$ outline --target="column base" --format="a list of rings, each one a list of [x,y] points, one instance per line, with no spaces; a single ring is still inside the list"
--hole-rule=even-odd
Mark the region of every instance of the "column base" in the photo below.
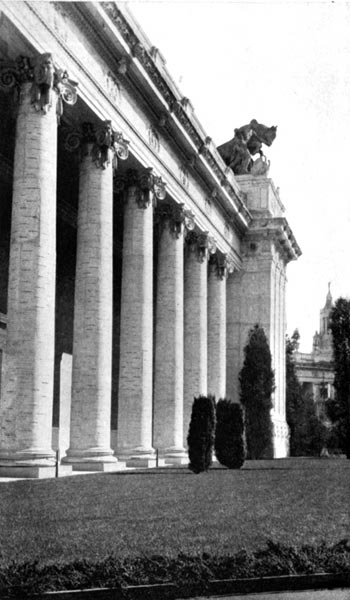
[[[136,468],[140,467],[145,468],[153,468],[157,466],[156,454],[153,448],[131,448],[130,449],[122,448],[117,452],[118,456],[118,460],[125,461],[127,467],[132,467]],[[159,464],[158,460],[158,466],[165,466],[165,464]]]
[[[0,477],[19,478],[48,478],[55,477],[56,467],[56,461],[55,454],[52,450],[34,449],[30,449],[19,451],[0,451]]]
[[[34,466],[36,465],[19,466],[7,465],[9,466],[0,465],[0,477],[17,478],[34,478],[38,479],[47,478],[55,478],[56,470],[55,466]]]
[[[65,455],[62,459],[62,464],[68,464],[72,465],[74,470],[76,470],[76,465],[80,464],[85,465],[91,464],[96,466],[96,471],[98,464],[111,464],[115,465],[118,461],[114,454],[113,450],[109,448],[102,449],[100,448],[91,448],[80,450],[75,448],[67,449],[66,457]]]
[[[155,457],[149,458],[144,457],[140,457],[134,456],[136,457],[131,457],[127,459],[126,460],[126,465],[127,467],[138,468],[154,468],[157,466],[157,462]],[[159,460],[158,462],[158,466],[165,466],[164,462],[164,460],[162,465]]]
[[[172,465],[170,464],[179,465],[188,464],[188,457],[187,453],[183,448],[179,449],[175,448],[167,448],[163,449],[159,449],[159,457],[164,460],[166,465]]]
[[[93,472],[114,472],[124,470],[126,466],[126,463],[122,461],[117,461],[115,462],[76,462],[71,465],[74,472],[80,471],[82,472],[86,471]]]

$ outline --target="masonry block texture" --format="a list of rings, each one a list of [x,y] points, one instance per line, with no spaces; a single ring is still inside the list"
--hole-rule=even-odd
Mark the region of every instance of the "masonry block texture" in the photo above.
[[[154,447],[158,449],[163,456],[175,455],[184,453],[183,442],[183,420],[184,324],[183,312],[184,302],[184,247],[183,232],[177,238],[166,225],[162,231],[158,249],[158,260],[156,314],[154,404]]]
[[[187,438],[194,396],[207,395],[207,339],[207,291],[208,277],[207,273],[208,267],[207,259],[200,261],[195,250],[187,246],[185,257],[184,298],[184,419],[184,443],[187,443]]]
[[[31,103],[30,94],[31,84],[23,84],[21,91],[21,99],[17,121],[15,153],[8,295],[8,319],[7,342],[4,364],[4,380],[1,403],[0,465],[15,463],[35,467],[52,465],[51,435],[54,355],[56,230],[56,176],[57,154],[57,119],[54,105],[46,114],[35,110]]]
[[[122,276],[120,344],[120,361],[118,407],[118,455],[128,458],[135,456],[155,456],[152,444],[153,328],[153,209],[152,204],[140,209],[137,203],[138,189],[133,186],[128,191],[124,215],[123,253]]]
[[[111,162],[104,168],[98,168],[93,161],[90,152],[82,158],[80,170],[76,273],[75,286],[73,355],[70,443],[65,462],[75,463],[84,462],[115,462],[110,445],[111,394],[113,273],[112,269],[113,247],[113,178]]]
[[[226,397],[226,277],[220,277],[217,273],[216,265],[210,264],[208,272],[208,393],[215,396],[216,400]]]

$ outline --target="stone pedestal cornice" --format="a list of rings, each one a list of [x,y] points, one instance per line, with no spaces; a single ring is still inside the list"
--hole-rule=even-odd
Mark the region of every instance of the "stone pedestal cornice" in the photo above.
[[[16,100],[20,99],[21,90],[23,83],[31,83],[29,90],[32,104],[36,110],[46,114],[55,103],[58,123],[63,112],[63,102],[72,105],[76,104],[77,98],[76,88],[78,84],[69,79],[67,71],[57,68],[54,63],[53,56],[49,53],[44,53],[34,59],[24,56],[19,56],[16,60],[9,62],[0,62],[0,87],[7,90],[14,89]],[[56,93],[58,97],[57,102],[53,102],[53,93]]]
[[[272,218],[260,217],[262,218],[254,218],[251,223],[250,229],[248,230],[244,239],[244,244],[253,250],[252,244],[256,244],[262,240],[267,240],[273,243],[276,249],[279,253],[284,263],[286,264],[292,260],[296,260],[301,254],[301,251],[289,226],[287,221],[284,217]]]

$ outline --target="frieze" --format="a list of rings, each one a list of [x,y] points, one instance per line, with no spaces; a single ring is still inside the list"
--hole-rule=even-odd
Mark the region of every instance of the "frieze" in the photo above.
[[[121,92],[120,87],[116,79],[111,72],[112,71],[108,71],[105,75],[105,79],[106,91],[108,96],[113,103],[118,104],[120,103],[121,96]]]
[[[160,149],[160,143],[159,136],[155,129],[151,126],[149,126],[148,129],[148,138],[149,146],[158,153],[159,153]]]
[[[183,163],[179,168],[179,174],[181,183],[184,187],[188,189],[189,185],[189,174],[187,169],[185,165]]]
[[[130,48],[133,54],[136,55],[142,66],[169,106],[169,111],[175,115],[184,129],[191,139],[197,149],[203,156],[220,182],[224,174],[221,168],[216,161],[208,147],[207,138],[204,141],[189,118],[184,108],[176,98],[159,71],[151,54],[144,48],[128,23],[114,2],[102,2],[101,6],[117,28]],[[229,185],[227,192],[233,201],[240,204],[240,212],[249,222],[250,218],[249,211],[243,206],[234,189]],[[164,115],[160,115],[162,126],[166,126],[166,119]]]
[[[53,92],[57,93],[58,99],[56,108],[58,123],[63,112],[63,102],[73,105],[77,102],[77,95],[76,91],[77,83],[69,79],[67,71],[57,68],[54,63],[53,56],[49,53],[45,53],[38,56],[32,65],[32,59],[25,56],[20,56],[15,60],[6,63],[0,60],[0,87],[7,90],[13,89],[15,93],[15,99],[19,101],[21,85],[25,83],[31,83],[30,95],[31,97],[31,102],[36,110],[45,113],[52,107],[53,101]]]

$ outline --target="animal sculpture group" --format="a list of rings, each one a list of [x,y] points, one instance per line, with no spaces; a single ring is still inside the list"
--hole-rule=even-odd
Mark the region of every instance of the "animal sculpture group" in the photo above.
[[[262,151],[262,144],[270,146],[276,137],[277,127],[275,126],[268,127],[259,123],[254,119],[248,124],[234,130],[235,134],[232,140],[223,144],[217,148],[225,163],[231,168],[235,175],[251,174],[256,175],[265,175],[270,165]],[[253,157],[259,153],[259,159],[254,160]]]

